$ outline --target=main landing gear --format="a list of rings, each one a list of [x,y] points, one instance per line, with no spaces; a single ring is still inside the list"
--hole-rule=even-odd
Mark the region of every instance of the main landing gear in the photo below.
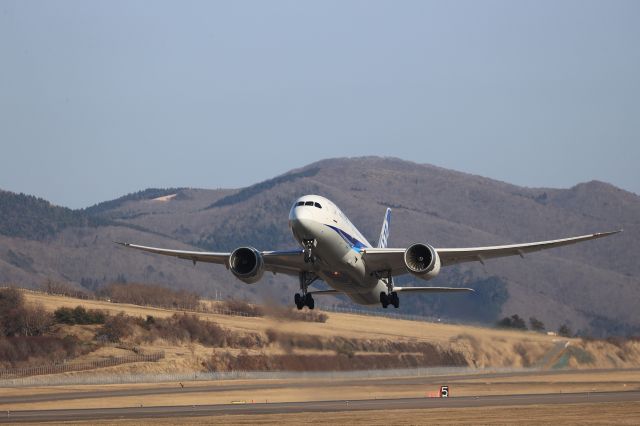
[[[314,309],[315,303],[313,298],[311,294],[308,293],[304,296],[298,293],[296,293],[294,297],[294,299],[297,309],[300,310],[305,306],[312,310]]]
[[[380,301],[382,305],[382,307],[386,309],[389,305],[393,305],[396,308],[400,307],[399,306],[399,298],[397,292],[396,293],[395,291],[388,294],[384,292],[380,292]]]
[[[393,291],[393,282],[392,277],[389,270],[385,275],[378,277],[387,285],[387,292],[380,292],[380,302],[382,307],[386,309],[389,305],[393,305],[395,308],[399,308],[399,298],[397,292]]]
[[[308,291],[308,286],[318,279],[317,275],[311,272],[300,272],[299,276],[301,293],[295,293],[294,299],[297,309],[300,310],[305,306],[312,310],[313,310],[315,306],[315,302],[312,296]]]

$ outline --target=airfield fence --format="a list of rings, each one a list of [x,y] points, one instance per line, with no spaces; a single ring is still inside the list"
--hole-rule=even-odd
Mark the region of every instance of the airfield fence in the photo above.
[[[370,316],[407,320],[411,321],[432,322],[451,324],[459,323],[449,318],[417,315],[397,313],[389,310],[369,309],[362,309],[351,307],[344,307],[333,305],[325,305],[317,304],[315,308],[320,311]],[[175,310],[185,313],[208,313],[231,316],[252,317],[259,317],[265,315],[258,313],[253,313],[234,310],[221,307],[209,306],[204,306],[200,305],[197,309],[179,309]],[[38,294],[49,294],[43,291],[28,289],[20,289],[23,291]],[[157,309],[169,309],[148,304],[134,305]],[[92,300],[107,302],[111,302],[111,300],[103,298],[92,298]],[[210,300],[220,302],[226,300],[217,296]],[[467,325],[476,325],[472,323],[464,323]],[[58,296],[65,296],[61,294]]]
[[[321,306],[321,310],[330,312],[351,314],[368,316],[383,317],[395,319],[399,319],[412,321],[433,322],[439,322],[450,323],[450,321],[435,317],[430,317],[418,315],[404,314],[386,311],[370,310],[344,307],[332,306]]]
[[[82,371],[114,366],[128,363],[141,362],[156,362],[165,357],[164,351],[160,351],[148,354],[136,354],[85,362],[45,365],[36,367],[16,368],[6,369],[0,370],[0,384],[4,380],[35,376]]]
[[[450,323],[450,321],[440,318],[417,315],[394,313],[396,312],[370,310],[335,306],[318,306],[316,310],[320,311],[360,315],[380,317],[385,317],[395,319],[400,319],[413,321]],[[232,316],[255,317],[264,316],[264,314],[242,312],[221,308],[210,307],[194,312],[200,312],[227,315]]]
[[[269,380],[278,379],[282,380],[309,379],[350,379],[398,377],[448,377],[456,375],[535,372],[541,370],[536,368],[493,368],[481,369],[470,367],[433,367],[427,368],[392,369],[370,370],[304,372],[282,371],[235,371],[213,372],[157,373],[123,374],[96,374],[92,372],[88,374],[40,376],[35,376],[0,380],[0,387],[58,386],[63,385],[96,385],[119,384],[152,383],[178,383],[202,381],[241,380]]]
[[[232,316],[253,317],[259,317],[263,315],[257,313],[253,313],[231,310],[223,308],[215,308],[211,307],[207,308],[193,311],[193,312],[204,313],[210,313],[224,315]],[[189,312],[188,310],[184,312]]]

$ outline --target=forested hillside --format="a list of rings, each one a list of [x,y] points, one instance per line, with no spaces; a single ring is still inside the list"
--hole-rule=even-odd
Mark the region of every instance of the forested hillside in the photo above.
[[[0,235],[37,240],[41,240],[53,236],[60,231],[69,227],[97,226],[107,224],[106,220],[97,216],[91,215],[79,210],[72,210],[68,208],[53,205],[46,200],[29,195],[21,194],[0,190]]]

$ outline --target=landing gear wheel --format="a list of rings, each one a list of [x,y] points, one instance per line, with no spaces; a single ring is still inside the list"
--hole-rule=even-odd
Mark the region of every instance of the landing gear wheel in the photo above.
[[[390,303],[391,304],[395,307],[393,308],[399,308],[399,298],[397,292],[394,291],[389,295]]]
[[[296,293],[294,297],[295,304],[298,310],[300,310],[304,307],[305,303],[304,298],[298,293]]]
[[[300,310],[306,305],[309,309],[314,309],[315,305],[314,299],[310,293],[308,293],[308,286],[318,279],[318,276],[313,272],[303,271],[299,273],[300,293],[296,293],[294,299],[297,309]],[[311,260],[313,263],[313,258]],[[306,252],[305,257],[306,259]]]
[[[306,306],[311,310],[313,310],[315,305],[315,302],[311,294],[307,294],[305,302],[306,302]]]
[[[382,307],[386,309],[388,306],[390,302],[388,295],[384,292],[381,292],[380,295],[380,301],[382,305]]]

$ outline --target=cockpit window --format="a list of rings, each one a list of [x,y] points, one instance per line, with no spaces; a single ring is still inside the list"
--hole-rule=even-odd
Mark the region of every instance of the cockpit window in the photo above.
[[[297,202],[296,206],[303,206],[305,204],[304,201],[301,201]]]
[[[304,204],[308,206],[313,206],[314,204],[314,202],[312,201],[308,201]]]
[[[322,208],[320,204],[316,202],[314,203],[316,204],[314,204],[316,208]]]

